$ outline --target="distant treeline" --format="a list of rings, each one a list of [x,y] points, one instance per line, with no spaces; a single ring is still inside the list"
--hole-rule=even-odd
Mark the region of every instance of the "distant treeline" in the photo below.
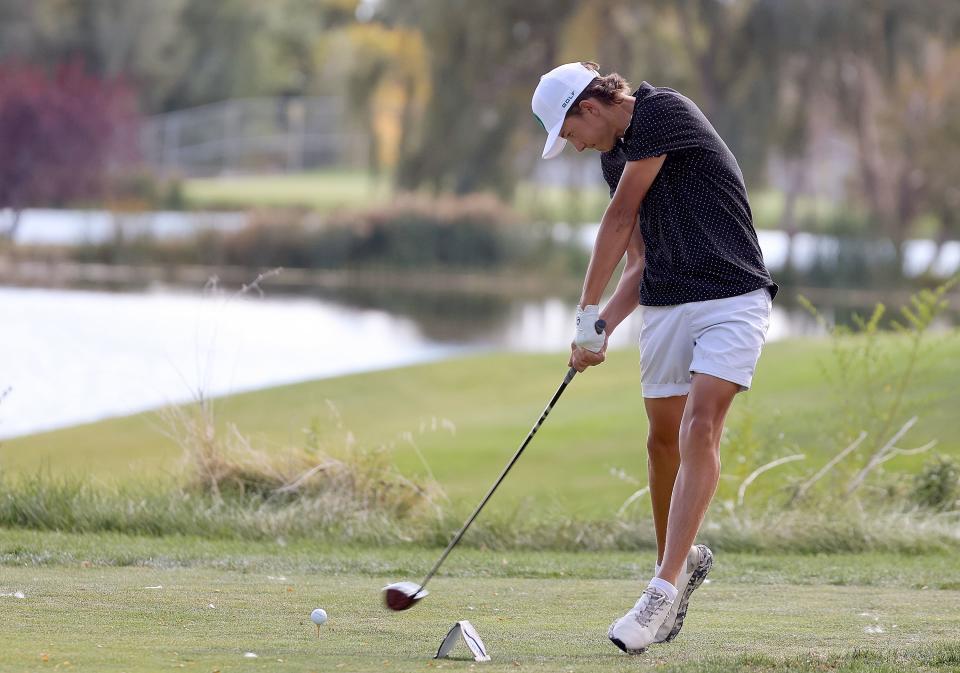
[[[960,151],[960,77],[960,4],[954,0],[736,1],[588,0],[455,2],[443,0],[272,0],[172,0],[151,3],[42,0],[0,2],[0,89],[0,119],[25,124],[39,115],[22,112],[34,88],[17,85],[17,64],[46,69],[53,76],[64,62],[80,63],[93,78],[129,85],[144,115],[234,98],[334,95],[346,100],[351,125],[371,138],[367,168],[403,189],[466,194],[491,190],[509,202],[518,183],[538,163],[542,132],[530,113],[530,95],[540,75],[563,61],[594,60],[604,72],[619,71],[635,86],[644,80],[679,90],[698,104],[736,155],[750,190],[771,187],[786,193],[780,228],[800,228],[795,206],[802,195],[822,195],[868,212],[873,231],[900,246],[919,226],[941,239],[960,238]],[[40,174],[80,153],[58,154],[42,165],[17,128],[0,129],[8,167],[29,159],[28,168],[0,181],[0,207],[29,207],[46,194],[17,186],[25,174]],[[47,102],[43,138],[64,137],[55,127],[76,122]],[[116,113],[89,120],[96,130]],[[91,173],[70,163],[74,175]],[[79,108],[96,107],[96,96]]]

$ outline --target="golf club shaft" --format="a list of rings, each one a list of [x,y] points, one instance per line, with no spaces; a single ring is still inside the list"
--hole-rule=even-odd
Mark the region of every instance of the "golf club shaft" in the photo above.
[[[571,367],[554,395],[524,441],[481,502],[446,548],[441,556],[419,586],[422,590],[457,544],[516,462],[543,423],[563,392],[577,372],[575,368]]]

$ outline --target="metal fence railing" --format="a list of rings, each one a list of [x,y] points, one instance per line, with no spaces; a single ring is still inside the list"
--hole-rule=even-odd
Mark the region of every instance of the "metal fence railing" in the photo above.
[[[333,166],[344,167],[361,167],[367,158],[368,140],[365,134],[351,127],[344,101],[337,97],[278,97],[235,99],[149,117],[141,127],[141,150],[144,161],[156,170],[187,175],[207,175],[252,172],[293,172]]]

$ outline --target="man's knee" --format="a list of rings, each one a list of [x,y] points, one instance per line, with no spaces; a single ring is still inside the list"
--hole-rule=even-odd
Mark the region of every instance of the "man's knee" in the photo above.
[[[648,458],[652,461],[657,461],[664,460],[675,461],[679,459],[679,434],[656,433],[652,431],[648,434],[647,443]]]
[[[702,450],[709,447],[714,453],[718,450],[722,428],[722,422],[713,414],[706,412],[699,412],[695,411],[683,419],[680,429],[680,442],[683,448],[693,450]]]

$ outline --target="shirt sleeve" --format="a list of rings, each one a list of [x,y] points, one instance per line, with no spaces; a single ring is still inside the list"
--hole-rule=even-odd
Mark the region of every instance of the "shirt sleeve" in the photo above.
[[[624,153],[626,161],[635,161],[698,147],[703,143],[704,132],[702,115],[695,114],[683,96],[678,93],[670,91],[656,91],[638,102],[629,137],[624,143]]]

